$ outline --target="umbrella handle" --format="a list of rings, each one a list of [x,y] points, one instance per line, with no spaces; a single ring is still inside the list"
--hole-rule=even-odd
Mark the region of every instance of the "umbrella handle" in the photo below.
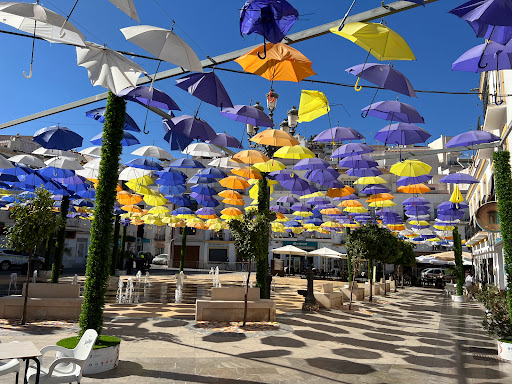
[[[484,57],[485,52],[488,46],[489,42],[487,42],[485,46],[483,52],[482,50],[482,54],[478,63],[478,68],[483,69],[487,67],[488,65],[488,63],[486,63],[483,67],[482,65],[482,61]]]
[[[358,86],[360,79],[360,78],[359,76],[354,87],[355,91],[359,92],[360,91],[361,91],[363,87],[362,86]]]
[[[30,66],[30,70],[28,76],[24,70],[23,72],[23,76],[28,79],[30,79],[32,77],[33,71],[33,65],[31,62]]]
[[[264,48],[263,56],[260,55],[260,52],[257,53],[258,57],[262,60],[266,59],[267,55],[266,43],[266,39],[264,35],[263,37],[264,37],[263,49]]]

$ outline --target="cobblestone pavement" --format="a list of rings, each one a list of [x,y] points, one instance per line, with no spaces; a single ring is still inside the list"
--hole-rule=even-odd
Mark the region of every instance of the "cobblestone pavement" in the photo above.
[[[100,383],[230,383],[368,383],[442,383],[512,383],[512,364],[498,360],[495,341],[488,337],[481,326],[482,307],[477,303],[453,304],[440,290],[420,288],[408,288],[385,297],[379,296],[375,303],[357,303],[356,310],[323,310],[319,313],[305,314],[297,308],[301,299],[294,291],[306,282],[296,279],[290,279],[288,289],[278,290],[276,296],[279,311],[278,322],[283,324],[282,330],[252,334],[211,332],[195,329],[190,318],[192,305],[164,304],[174,308],[164,313],[172,316],[165,317],[135,316],[155,314],[151,307],[157,305],[162,308],[162,303],[142,303],[128,311],[115,305],[108,307],[104,333],[122,337],[120,364],[116,370],[93,377],[84,377],[81,384]],[[57,327],[42,326],[20,330],[0,326],[0,338],[2,342],[32,340],[39,348],[75,333],[76,325],[62,324]],[[0,383],[14,383],[14,376],[2,376]]]

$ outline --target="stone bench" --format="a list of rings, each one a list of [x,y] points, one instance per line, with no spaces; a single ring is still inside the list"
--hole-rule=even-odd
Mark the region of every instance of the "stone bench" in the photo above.
[[[314,292],[315,298],[320,306],[331,309],[334,308],[338,308],[342,307],[343,303],[343,292],[333,292],[333,283],[327,283],[322,285],[322,292]]]
[[[364,290],[365,296],[369,296],[370,294],[370,286],[369,282],[368,282],[360,284],[362,285],[359,286]],[[379,295],[381,294],[381,290],[379,285],[375,285],[375,283],[373,283],[372,286],[373,295]]]
[[[243,321],[244,313],[244,307],[245,287],[232,287],[228,288],[212,288],[211,299],[200,299],[196,300],[196,312],[195,317],[196,321]],[[264,299],[260,299],[260,288],[249,288],[247,307],[247,321],[256,322],[267,322],[276,320],[276,303],[272,300]]]
[[[354,285],[352,290],[350,284],[347,284],[344,288],[340,288],[343,295],[343,299],[349,301],[351,296],[351,290],[352,292],[352,300],[361,301],[363,301],[366,293],[364,289],[359,287],[357,283],[357,282],[350,283]]]
[[[27,320],[77,320],[80,314],[83,297],[80,296],[80,285],[76,284],[31,283],[29,286],[29,295],[27,303]],[[22,295],[15,295],[0,297],[0,318],[11,319],[19,319],[22,315],[25,291],[26,285],[23,285]]]

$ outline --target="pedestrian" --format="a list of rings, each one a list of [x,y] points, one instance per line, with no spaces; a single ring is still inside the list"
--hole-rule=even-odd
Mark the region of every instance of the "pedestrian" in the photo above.
[[[465,280],[465,284],[467,293],[468,293],[468,297],[472,299],[475,299],[476,289],[476,287],[473,280],[473,274],[471,271],[467,276]]]

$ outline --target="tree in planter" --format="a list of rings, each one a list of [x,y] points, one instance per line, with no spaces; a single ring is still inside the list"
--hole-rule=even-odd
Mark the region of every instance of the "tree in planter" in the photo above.
[[[256,286],[260,288],[260,298],[269,298],[270,294],[267,290],[268,286],[267,281],[268,277],[268,247],[270,231],[268,227],[266,231],[262,231],[262,240],[257,243],[258,247],[256,257]],[[269,216],[269,190],[266,177],[267,173],[262,173],[263,179],[258,181],[258,214],[262,215]]]
[[[461,237],[458,231],[457,226],[453,230],[453,239],[454,245],[453,247],[455,263],[455,271],[457,290],[457,295],[460,296],[463,294],[463,290],[465,279],[464,274],[464,270],[462,258],[462,250]]]
[[[491,337],[496,337],[500,340],[512,340],[512,325],[510,313],[507,302],[507,292],[493,285],[488,285],[477,295],[477,299],[482,302],[486,310],[483,317],[482,325],[488,332]]]
[[[94,329],[101,335],[103,320],[103,312],[109,272],[110,254],[110,245],[112,240],[113,220],[113,211],[116,198],[116,191],[119,162],[122,149],[121,141],[123,137],[123,133],[126,111],[126,102],[109,91],[104,123],[99,178],[96,190],[96,204],[90,232],[91,233],[86,272],[86,279],[84,289],[84,297],[80,319],[80,336],[88,329]]]
[[[120,215],[115,215],[114,229],[113,244],[111,260],[110,265],[110,274],[111,276],[115,276],[115,271],[117,266],[119,262],[119,244],[120,222]]]
[[[268,215],[260,214],[246,213],[242,220],[233,220],[229,221],[229,225],[234,237],[236,250],[239,255],[244,255],[245,259],[249,260],[249,264],[246,290],[244,298],[244,313],[243,326],[246,326],[247,314],[247,301],[250,277],[252,266],[252,262],[258,255],[263,246],[268,247],[268,238],[264,236],[268,231],[270,220]]]
[[[496,186],[496,193],[498,201],[498,209],[501,228],[501,236],[503,240],[504,264],[505,275],[507,276],[507,300],[509,313],[512,314],[512,183],[510,163],[510,153],[507,151],[493,152],[494,175]],[[512,316],[508,316],[511,325],[512,327]]]
[[[26,319],[26,312],[29,292],[29,288],[32,260],[33,254],[38,246],[54,232],[56,222],[53,210],[53,202],[50,192],[42,188],[37,188],[33,199],[26,200],[15,204],[11,210],[11,214],[14,220],[14,224],[7,229],[6,237],[8,246],[17,251],[21,251],[29,253],[29,257],[25,287],[24,303],[21,322],[25,325]]]
[[[398,243],[398,255],[394,262],[396,266],[397,265],[402,267],[414,265],[416,262],[415,256],[414,249],[411,243],[401,240],[397,239]],[[403,272],[401,275],[401,285],[403,289]],[[395,280],[395,291],[396,293],[397,282]]]
[[[56,248],[53,262],[52,267],[51,279],[51,283],[58,283],[62,264],[64,249],[66,231],[67,217],[69,209],[70,201],[69,196],[63,196],[61,204],[58,225]]]

